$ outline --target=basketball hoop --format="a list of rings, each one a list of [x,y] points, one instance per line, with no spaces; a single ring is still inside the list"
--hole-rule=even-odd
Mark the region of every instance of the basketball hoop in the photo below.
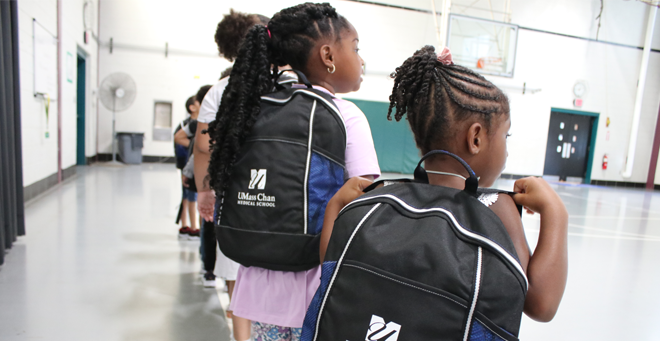
[[[483,58],[479,58],[476,65],[477,69],[488,70],[486,69],[491,69],[493,66],[501,68],[502,66],[502,58],[496,57],[481,57]]]
[[[638,0],[649,5],[653,6],[660,7],[660,0]]]

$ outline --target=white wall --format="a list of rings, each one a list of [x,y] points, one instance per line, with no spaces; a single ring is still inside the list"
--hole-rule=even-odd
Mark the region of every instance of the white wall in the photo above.
[[[20,0],[18,4],[20,81],[21,85],[21,113],[23,156],[23,171],[24,185],[28,186],[57,172],[58,160],[58,132],[57,128],[58,102],[52,102],[50,108],[50,116],[48,123],[49,138],[45,138],[46,118],[43,99],[33,97],[33,56],[32,25],[33,17],[53,34],[57,34],[57,0]],[[83,0],[68,0],[62,2],[62,81],[59,85],[62,89],[62,112],[61,124],[62,132],[62,168],[64,169],[76,164],[76,147],[77,117],[75,65],[78,47],[87,53],[88,76],[87,84],[96,84],[96,43],[92,40],[86,45],[83,40]],[[94,146],[96,130],[96,118],[95,102],[92,98],[92,87],[88,86],[86,105],[86,156],[95,155]],[[72,82],[67,82],[66,71],[67,52],[73,56],[74,74]],[[93,5],[96,9],[97,0],[93,0]]]
[[[63,39],[63,62],[62,93],[63,99],[62,138],[62,157],[63,169],[76,164],[77,128],[77,78],[75,68],[72,82],[67,80],[66,73],[66,62],[67,54],[72,54],[74,69],[77,64],[78,49],[82,50],[86,57],[86,68],[85,123],[85,155],[88,157],[96,155],[95,146],[96,142],[97,106],[96,95],[97,73],[97,43],[90,33],[88,44],[84,43],[83,35],[84,27],[82,12],[84,0],[62,0]],[[98,20],[97,14],[98,8],[98,0],[92,1],[93,11],[93,31],[95,35],[98,30],[96,24]]]
[[[523,95],[507,89],[511,100],[513,125],[506,173],[542,175],[543,170],[549,118],[551,107],[573,109],[573,85],[579,80],[585,81],[589,88],[582,110],[601,113],[591,179],[645,182],[660,93],[660,53],[651,53],[633,176],[625,180],[620,174],[625,162],[642,50],[605,44],[521,29],[519,37],[514,78],[487,77],[499,85],[526,85],[542,89],[541,93]],[[134,105],[126,111],[118,114],[118,130],[146,132],[144,155],[172,155],[171,142],[155,142],[151,140],[154,100],[169,100],[173,102],[175,124],[184,117],[184,101],[201,85],[215,82],[220,72],[230,64],[218,57],[213,37],[216,24],[230,8],[245,12],[256,12],[268,16],[298,1],[247,1],[233,4],[194,0],[182,6],[172,0],[112,1],[101,3],[101,41],[107,43],[112,36],[115,43],[162,49],[162,53],[116,48],[111,55],[107,46],[101,49],[101,78],[115,71],[127,72],[136,79],[139,94]],[[330,1],[336,8],[354,24],[360,36],[361,54],[367,63],[367,73],[361,90],[346,97],[371,100],[387,101],[393,83],[386,76],[424,44],[436,44],[433,18],[430,14],[345,1]],[[528,28],[595,39],[600,0],[571,1],[512,0],[512,23]],[[599,40],[635,46],[643,45],[648,6],[637,1],[605,0]],[[100,152],[109,152],[111,144],[109,111],[100,107]],[[174,53],[164,58],[164,42],[169,42],[170,49],[195,51],[205,56],[186,56]],[[604,153],[608,153],[610,166],[607,171],[600,170],[600,161]],[[660,49],[660,23],[656,27],[653,48]],[[490,14],[472,9],[462,14],[490,18]],[[471,4],[471,0],[454,0],[455,4]],[[605,117],[610,117],[612,124],[605,129]],[[405,1],[386,1],[393,4],[408,5]],[[424,7],[423,2],[418,1],[409,6]],[[611,138],[607,142],[604,137],[609,129]],[[493,6],[501,6],[502,1],[493,1]]]
[[[571,90],[576,81],[585,80],[589,88],[582,110],[600,113],[600,117],[595,149],[592,179],[616,181],[645,182],[648,172],[651,148],[660,97],[660,52],[651,54],[641,118],[639,135],[632,177],[626,180],[620,175],[625,165],[637,84],[642,54],[642,50],[580,40],[530,31],[520,30],[515,75],[512,81],[525,82],[534,87],[543,88],[542,92],[532,95],[510,94],[512,104],[513,136],[509,146],[511,156],[506,172],[516,174],[542,174],[550,110],[551,107],[574,109],[572,105],[573,96]],[[535,2],[512,1],[513,22],[522,26],[595,39],[597,26],[595,19],[600,9],[600,1],[567,1]],[[649,7],[639,2],[605,1],[601,30],[599,36],[600,40],[635,46],[643,46]],[[653,48],[660,49],[660,27],[656,24]],[[602,170],[600,164],[604,154],[608,154],[609,162],[608,170]],[[612,120],[610,127],[606,128],[605,123],[607,116]],[[610,131],[610,140],[606,141],[606,131]]]
[[[589,89],[581,110],[600,113],[591,179],[601,180],[645,182],[648,172],[651,148],[660,98],[660,53],[651,53],[643,104],[639,135],[632,177],[626,180],[620,174],[625,165],[637,84],[642,54],[641,50],[521,29],[519,35],[514,78],[487,76],[490,80],[499,85],[521,86],[526,82],[529,87],[543,90],[533,95],[505,89],[511,99],[512,125],[506,174],[543,175],[549,118],[551,108],[574,109],[572,89],[577,80],[587,81]],[[372,70],[372,75],[367,75],[360,91],[349,96],[353,98],[387,101],[392,84],[385,76],[423,44],[435,44],[432,16],[423,13],[345,2],[334,3],[342,13],[351,19],[351,15],[362,19],[367,12],[369,20],[352,20],[361,36],[361,53],[367,62],[367,71]],[[512,3],[512,23],[529,28],[594,39],[596,35],[597,23],[594,19],[600,10],[600,1],[514,1]],[[599,40],[642,47],[644,40],[649,7],[643,3],[606,0]],[[660,24],[656,24],[652,47],[660,50]],[[609,158],[608,170],[601,170],[600,163],[605,152]],[[475,12],[465,14],[490,18],[482,12]],[[611,118],[610,128],[604,127],[607,116]],[[605,138],[607,130],[611,134],[608,142]]]
[[[216,83],[222,71],[232,64],[219,57],[214,35],[217,24],[231,8],[244,12],[255,12],[269,16],[283,8],[298,3],[294,1],[248,1],[232,3],[217,1],[196,0],[188,1],[185,6],[174,0],[114,0],[101,3],[100,34],[103,45],[100,52],[101,79],[114,72],[123,72],[132,76],[136,83],[138,94],[134,103],[129,109],[117,113],[117,131],[145,132],[143,155],[158,156],[173,156],[172,141],[153,141],[154,101],[170,101],[173,105],[173,129],[185,116],[185,101],[203,85]],[[110,153],[112,144],[112,112],[101,105],[99,109],[99,153]],[[111,37],[115,46],[111,54],[108,45]],[[165,57],[165,42],[169,45],[169,56]]]
[[[33,41],[32,37],[33,31],[32,22],[34,18],[52,33],[57,33],[56,0],[48,1],[22,1],[18,3],[19,51],[21,98],[22,152],[24,185],[26,186],[57,172],[57,103],[51,103],[50,118],[47,125],[44,105],[43,101],[33,97]],[[45,138],[46,129],[50,132],[50,138]]]

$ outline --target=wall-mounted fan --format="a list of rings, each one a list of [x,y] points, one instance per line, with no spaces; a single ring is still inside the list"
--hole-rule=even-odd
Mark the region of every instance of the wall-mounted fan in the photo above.
[[[116,118],[116,112],[122,111],[128,109],[133,103],[135,99],[137,91],[136,85],[133,79],[126,73],[117,72],[109,75],[102,81],[99,92],[100,99],[105,108],[113,112],[112,123],[112,162],[117,164],[116,157],[117,150],[116,145],[116,130],[115,126]]]

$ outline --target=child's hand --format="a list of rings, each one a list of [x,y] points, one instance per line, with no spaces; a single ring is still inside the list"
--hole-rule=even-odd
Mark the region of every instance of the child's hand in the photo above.
[[[528,213],[535,212],[543,214],[549,210],[558,210],[565,213],[566,211],[564,204],[554,190],[549,185],[546,181],[541,178],[531,177],[516,180],[513,191],[517,193],[512,197],[517,204],[524,206]]]
[[[331,199],[328,203],[326,207],[319,249],[320,253],[320,259],[321,263],[324,261],[327,248],[335,222],[340,211],[348,204],[360,196],[364,194],[363,190],[373,182],[368,179],[360,177],[353,177],[348,180]]]
[[[184,175],[182,175],[182,183],[183,187],[189,188],[189,182],[188,184],[189,179],[190,178],[188,178]]]
[[[342,208],[363,194],[364,194],[363,190],[367,187],[372,184],[372,181],[361,177],[353,177],[348,180],[339,190],[333,197],[330,201],[333,205],[337,205],[339,208]]]
[[[215,206],[215,193],[211,190],[206,191],[198,191],[198,210],[200,215],[204,220],[209,222],[213,221],[214,212]]]
[[[517,204],[525,206],[527,210],[535,211],[541,214],[539,236],[537,245],[530,259],[526,269],[529,285],[525,302],[524,312],[531,318],[538,321],[547,322],[553,319],[557,311],[566,286],[568,262],[567,241],[568,215],[565,206],[555,191],[541,178],[530,177],[516,181],[513,188],[516,193],[512,198]]]

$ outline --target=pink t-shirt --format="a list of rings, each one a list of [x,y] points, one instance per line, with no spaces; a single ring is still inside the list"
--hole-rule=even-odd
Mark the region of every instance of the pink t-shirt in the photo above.
[[[235,315],[254,321],[286,327],[301,328],[308,307],[320,283],[321,271],[320,266],[307,271],[297,272],[274,271],[256,267],[248,267],[240,266],[230,309]],[[372,175],[376,177],[380,176],[380,171],[369,124],[363,112],[354,103],[341,99],[333,98],[345,122],[347,133],[347,143],[345,155],[346,168],[349,177]],[[314,86],[314,88],[331,93],[322,87]]]

